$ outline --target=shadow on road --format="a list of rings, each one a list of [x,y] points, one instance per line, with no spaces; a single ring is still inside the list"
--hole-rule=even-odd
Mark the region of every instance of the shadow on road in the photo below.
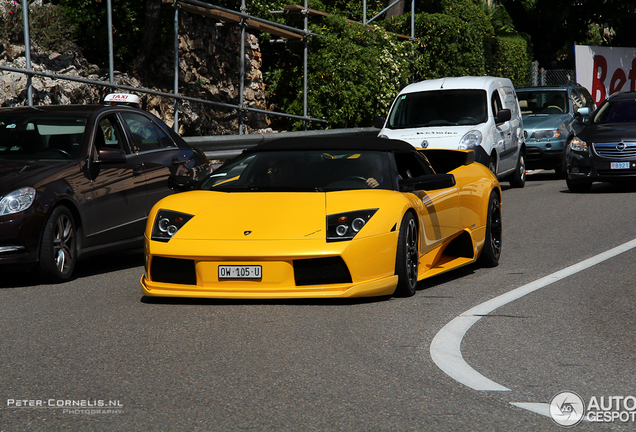
[[[101,255],[79,260],[76,266],[72,279],[82,278],[138,267],[143,267],[144,261],[143,249],[132,250]],[[43,279],[36,265],[34,268],[26,268],[13,270],[9,269],[3,269],[0,281],[0,288],[19,288],[50,283]]]

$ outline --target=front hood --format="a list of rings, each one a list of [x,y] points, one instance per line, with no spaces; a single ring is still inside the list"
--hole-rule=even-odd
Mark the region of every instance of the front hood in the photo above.
[[[608,142],[610,143],[623,141],[636,142],[636,128],[633,123],[627,123],[623,124],[619,123],[615,123],[611,124],[591,124],[586,126],[584,130],[580,134],[578,137],[589,143],[603,143]]]
[[[272,193],[260,192],[256,193],[242,192],[229,193],[217,192],[195,192],[177,195],[190,196],[189,201],[195,201],[191,206],[187,201],[171,207],[186,213],[194,214],[193,218],[182,227],[175,236],[175,239],[236,240],[284,240],[325,238],[326,220],[325,216],[326,198],[325,193]],[[207,202],[207,206],[201,206],[200,202]],[[164,205],[171,201],[164,201],[159,204]]]
[[[75,161],[38,161],[16,160],[2,159],[0,162],[0,196],[3,196],[21,187],[30,186],[37,188],[42,185],[48,183],[58,173],[64,169],[78,163]]]
[[[537,130],[551,130],[558,129],[561,124],[571,120],[571,116],[567,114],[548,115],[544,114],[523,115],[523,124],[524,128],[529,134]]]
[[[401,129],[395,130],[386,128],[380,133],[391,139],[396,139],[405,141],[418,148],[423,147],[423,140],[429,144],[426,148],[434,148],[457,149],[461,138],[468,132],[472,130],[479,130],[478,125],[470,125],[468,126],[427,127],[417,128]]]

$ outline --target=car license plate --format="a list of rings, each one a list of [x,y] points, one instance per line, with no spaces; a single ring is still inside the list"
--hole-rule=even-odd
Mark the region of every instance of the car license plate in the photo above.
[[[260,265],[252,266],[254,265],[220,265],[218,268],[218,275],[219,279],[262,279],[262,269]]]
[[[630,167],[630,162],[611,162],[610,167],[612,169],[629,169]]]

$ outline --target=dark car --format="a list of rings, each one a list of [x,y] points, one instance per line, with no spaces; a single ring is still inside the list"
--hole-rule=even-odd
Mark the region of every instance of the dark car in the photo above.
[[[179,135],[150,113],[129,106],[89,105],[67,105],[8,108],[0,108],[0,264],[3,268],[38,267],[47,280],[66,281],[71,277],[78,257],[98,252],[142,246],[144,229],[149,211],[156,202],[172,192],[167,186],[167,179],[172,174],[182,177],[202,178],[210,172],[210,164],[202,152],[189,146]]]
[[[583,130],[575,136],[568,147],[566,155],[567,173],[567,185],[570,190],[576,192],[584,192],[589,190],[593,182],[605,182],[636,181],[636,92],[627,92],[614,95],[605,100],[593,114]]]
[[[527,133],[526,146],[526,168],[531,169],[553,169],[559,174],[565,174],[565,150],[572,139],[584,126],[576,120],[585,113],[591,113],[595,108],[595,104],[587,89],[577,84],[573,83],[567,85],[544,87],[533,87],[516,89],[523,120],[524,129]]]

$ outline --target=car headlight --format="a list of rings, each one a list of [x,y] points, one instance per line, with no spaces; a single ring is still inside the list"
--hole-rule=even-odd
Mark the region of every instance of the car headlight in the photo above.
[[[562,134],[563,133],[559,130],[539,130],[532,133],[531,138],[538,139],[538,140],[542,139],[546,139],[559,138]]]
[[[164,242],[168,242],[176,233],[181,228],[194,216],[192,215],[163,209],[158,212],[154,222],[151,237],[152,240]]]
[[[572,151],[586,152],[588,151],[588,147],[586,142],[578,138],[579,137],[574,137],[570,143],[570,147]]]
[[[352,240],[355,236],[366,224],[372,216],[379,210],[377,209],[370,209],[327,215],[327,242],[344,241]]]
[[[482,133],[477,130],[471,130],[464,135],[459,142],[458,149],[463,150],[467,150],[472,149],[480,145],[482,141]]]
[[[33,187],[23,187],[4,196],[0,201],[0,215],[7,215],[17,213],[26,210],[31,206],[35,199],[36,191]]]

